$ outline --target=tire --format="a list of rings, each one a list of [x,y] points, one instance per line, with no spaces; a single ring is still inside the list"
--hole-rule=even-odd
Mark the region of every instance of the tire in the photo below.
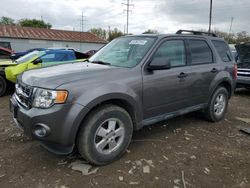
[[[79,152],[82,156],[84,158],[91,163],[97,165],[105,165],[110,163],[120,158],[127,148],[130,143],[132,137],[133,129],[133,124],[130,116],[127,111],[122,108],[118,106],[112,105],[104,105],[95,109],[88,115],[86,119],[82,124],[79,131],[77,138],[77,147]]]
[[[225,118],[224,117],[227,110],[228,105],[229,95],[227,89],[223,87],[218,87],[214,92],[208,104],[208,106],[205,111],[205,116],[207,119],[208,120],[212,122],[216,122],[220,121]]]
[[[4,95],[6,93],[7,85],[6,79],[2,76],[0,74],[0,97]]]

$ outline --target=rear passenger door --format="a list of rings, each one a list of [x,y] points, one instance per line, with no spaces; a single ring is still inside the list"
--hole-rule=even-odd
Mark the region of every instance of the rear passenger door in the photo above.
[[[216,63],[213,53],[212,49],[209,44],[207,40],[205,39],[190,38],[186,41],[188,46],[188,63],[190,67],[190,71],[189,75],[192,83],[188,89],[188,96],[190,96],[189,105],[189,106],[193,106],[199,104],[205,103],[207,100],[209,96],[209,88],[212,81],[218,72],[219,70],[219,65]]]

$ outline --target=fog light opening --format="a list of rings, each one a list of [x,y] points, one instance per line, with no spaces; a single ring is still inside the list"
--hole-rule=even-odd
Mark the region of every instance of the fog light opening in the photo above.
[[[41,124],[37,124],[33,130],[33,134],[38,137],[42,138],[48,136],[50,131],[50,128],[48,126]]]

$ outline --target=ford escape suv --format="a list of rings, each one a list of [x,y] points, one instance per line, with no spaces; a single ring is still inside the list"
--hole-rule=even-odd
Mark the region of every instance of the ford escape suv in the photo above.
[[[202,110],[206,118],[214,123],[223,119],[227,109],[229,99],[234,91],[237,72],[237,67],[227,44],[221,39],[210,33],[179,30],[177,34],[167,35],[138,35],[121,37],[112,41],[84,63],[75,63],[43,68],[24,72],[18,79],[15,93],[10,100],[10,109],[17,125],[28,135],[39,141],[46,149],[59,154],[69,154],[76,147],[84,159],[96,165],[104,165],[118,159],[124,152],[130,143],[133,131],[154,123],[194,111]]]

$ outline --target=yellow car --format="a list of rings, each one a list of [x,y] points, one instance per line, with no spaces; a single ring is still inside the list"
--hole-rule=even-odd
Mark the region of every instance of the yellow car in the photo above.
[[[75,51],[71,49],[48,49],[50,50],[40,51],[34,51],[28,54],[27,54],[13,62],[9,61],[0,62],[0,96],[4,95],[6,91],[8,85],[8,81],[15,83],[18,75],[19,75],[25,71],[28,70],[36,68],[44,67],[61,64],[68,63],[77,62],[81,62],[85,60],[88,56],[86,54]]]

